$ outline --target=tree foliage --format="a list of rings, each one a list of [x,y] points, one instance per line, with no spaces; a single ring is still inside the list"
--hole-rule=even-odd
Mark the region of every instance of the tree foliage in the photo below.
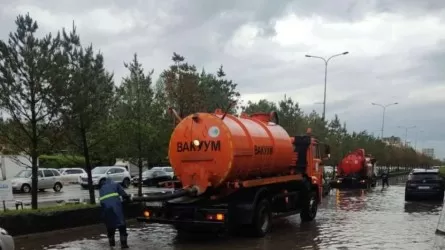
[[[7,140],[8,144],[17,150],[26,153],[32,157],[32,208],[37,209],[37,171],[38,157],[41,153],[42,146],[46,131],[57,117],[58,98],[54,91],[56,83],[60,81],[61,73],[56,65],[60,60],[60,37],[58,33],[54,38],[50,33],[42,39],[35,36],[39,25],[28,15],[18,15],[16,21],[17,29],[14,33],[10,33],[8,42],[0,41],[0,106],[9,115],[8,126],[4,126],[1,132],[2,138]]]
[[[154,150],[155,138],[156,131],[151,122],[154,117],[156,111],[152,109],[153,99],[152,78],[153,70],[145,74],[142,66],[137,59],[137,54],[135,54],[131,63],[124,63],[124,65],[129,71],[129,75],[124,78],[121,85],[118,90],[118,96],[119,100],[117,112],[120,125],[121,141],[122,149],[121,153],[131,162],[137,162],[139,170],[139,179],[142,179],[143,159],[146,162],[150,160],[150,152]],[[141,196],[142,193],[142,183],[140,182],[138,191]]]
[[[91,165],[91,149],[101,143],[109,137],[108,133],[112,131],[114,123],[109,121],[109,116],[111,109],[115,102],[114,95],[115,88],[112,74],[108,73],[104,67],[104,58],[102,54],[94,52],[92,44],[85,48],[81,45],[79,36],[76,32],[75,25],[69,34],[63,28],[63,38],[62,42],[64,61],[57,66],[64,69],[64,84],[58,86],[56,93],[63,101],[59,107],[63,120],[63,124],[67,138],[74,145],[81,150],[85,159],[86,169],[88,176],[90,201],[93,205],[95,201],[95,194],[92,184]]]

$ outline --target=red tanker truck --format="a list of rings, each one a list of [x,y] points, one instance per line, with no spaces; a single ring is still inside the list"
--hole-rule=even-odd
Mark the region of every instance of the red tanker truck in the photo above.
[[[351,152],[345,156],[337,166],[337,174],[335,179],[331,183],[331,188],[368,188],[376,186],[376,177],[374,171],[376,159],[370,155],[365,155],[365,149],[358,149],[352,152]]]
[[[171,224],[179,231],[211,231],[215,232],[241,230],[261,238],[269,232],[272,218],[291,215],[299,213],[302,221],[311,221],[316,217],[318,206],[322,199],[323,161],[329,157],[329,146],[321,143],[311,135],[310,128],[305,136],[291,136],[279,125],[277,113],[273,112],[269,113],[242,114],[238,117],[225,113],[218,109],[213,113],[196,113],[181,119],[174,110],[170,109],[179,122],[172,133],[169,146],[169,159],[182,188],[166,194],[152,194],[133,198],[133,201],[145,202],[143,216],[136,218],[139,222]]]

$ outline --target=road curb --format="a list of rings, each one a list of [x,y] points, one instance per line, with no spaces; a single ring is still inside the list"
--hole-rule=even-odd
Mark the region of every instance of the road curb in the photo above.
[[[445,237],[445,209],[443,204],[442,207],[442,208],[438,223],[436,229],[435,233],[440,235],[444,235]]]

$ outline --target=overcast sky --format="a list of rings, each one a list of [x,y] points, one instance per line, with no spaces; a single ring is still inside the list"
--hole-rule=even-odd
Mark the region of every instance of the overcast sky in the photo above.
[[[415,144],[417,131],[417,148],[434,147],[437,156],[445,158],[445,67],[445,1],[435,0],[299,0],[295,1],[241,0],[134,0],[130,1],[102,0],[13,0],[0,0],[0,39],[5,39],[10,31],[15,29],[14,20],[18,14],[27,12],[38,21],[42,32],[53,32],[63,27],[70,29],[74,19],[84,44],[91,43],[104,53],[108,69],[115,72],[117,84],[125,73],[123,62],[131,60],[133,52],[137,52],[146,70],[153,68],[157,75],[168,66],[173,52],[183,55],[190,63],[215,71],[222,63],[228,77],[237,82],[244,100],[256,101],[262,98],[277,101],[286,95],[299,102],[305,111],[309,112],[314,109],[321,113],[323,100],[324,64],[320,59],[306,58],[305,54],[327,57],[346,51],[348,55],[336,57],[330,61],[328,68],[328,79],[326,116],[330,118],[337,114],[346,122],[349,130],[366,130],[379,134],[382,121],[382,107],[371,106],[371,102],[386,104],[396,102],[400,103],[387,108],[385,136],[393,135],[405,138],[405,131],[397,126],[418,126],[408,131],[408,140]]]

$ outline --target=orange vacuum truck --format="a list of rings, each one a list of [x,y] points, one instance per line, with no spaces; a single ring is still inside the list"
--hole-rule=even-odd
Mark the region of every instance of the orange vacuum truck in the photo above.
[[[277,112],[233,116],[218,109],[213,113],[196,113],[181,119],[174,110],[169,109],[179,122],[172,133],[169,145],[169,159],[175,174],[183,186],[170,193],[147,194],[143,196],[134,197],[133,201],[145,203],[143,215],[137,218],[139,222],[171,224],[179,231],[210,231],[217,232],[239,230],[250,233],[261,238],[269,232],[272,218],[292,215],[299,213],[302,221],[311,221],[315,218],[322,195],[323,166],[322,161],[329,157],[329,145],[319,143],[311,134],[310,128],[303,136],[291,136],[279,125]]]
[[[377,186],[376,185],[377,180],[375,174],[375,168],[376,160],[371,154],[365,154],[365,149],[358,149],[354,151],[347,154],[341,161],[337,167],[337,174],[335,179],[331,183],[331,188],[344,189],[366,189]]]

